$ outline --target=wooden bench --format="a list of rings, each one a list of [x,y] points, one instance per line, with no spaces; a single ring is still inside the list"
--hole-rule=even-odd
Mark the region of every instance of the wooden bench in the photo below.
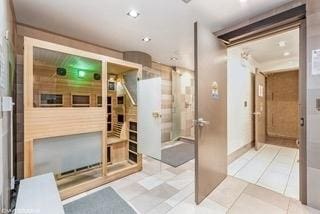
[[[17,201],[15,210],[15,214],[64,214],[64,211],[53,173],[48,173],[50,174],[46,174],[25,179],[21,180],[17,198]]]

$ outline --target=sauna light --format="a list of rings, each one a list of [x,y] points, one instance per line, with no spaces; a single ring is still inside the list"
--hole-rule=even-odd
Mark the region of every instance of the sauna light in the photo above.
[[[78,70],[78,77],[81,78],[85,77],[85,73],[86,75],[85,71],[81,70]]]

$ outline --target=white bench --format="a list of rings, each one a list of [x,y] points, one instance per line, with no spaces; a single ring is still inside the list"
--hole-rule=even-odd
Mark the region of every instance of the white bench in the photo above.
[[[50,174],[46,174],[25,179],[21,180],[19,189],[17,199],[15,214],[64,214],[64,210],[57,187],[55,179],[53,173],[48,173]]]

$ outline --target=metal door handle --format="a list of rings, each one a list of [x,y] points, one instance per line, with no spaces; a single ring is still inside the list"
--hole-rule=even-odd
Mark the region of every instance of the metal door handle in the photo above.
[[[206,125],[209,125],[211,123],[208,121],[206,121],[202,118],[197,119],[199,120],[194,120],[195,124],[196,125],[202,127]]]
[[[161,117],[161,113],[157,112],[153,112],[152,115],[154,118],[160,118]]]
[[[261,112],[254,112],[253,115],[261,115]]]

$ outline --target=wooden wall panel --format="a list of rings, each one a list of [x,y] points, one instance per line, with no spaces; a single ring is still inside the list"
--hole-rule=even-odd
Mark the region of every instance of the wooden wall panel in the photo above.
[[[107,87],[106,88],[107,78],[107,63],[109,62],[137,69],[139,78],[141,76],[142,66],[137,64],[125,61],[72,48],[26,37],[24,40],[24,126],[24,178],[29,177],[33,175],[33,140],[38,139],[79,134],[102,131],[101,151],[102,155],[102,177],[97,179],[105,182],[130,174],[131,169],[140,170],[142,166],[140,157],[138,163],[127,169],[122,169],[126,172],[119,171],[109,176],[106,169],[106,153],[104,148],[106,148],[106,108],[105,104]],[[68,54],[94,59],[102,62],[102,81],[93,83],[90,78],[80,87],[73,87],[73,83],[62,78],[54,80],[54,84],[48,80],[48,75],[43,73],[53,73],[52,68],[45,67],[38,67],[33,64],[33,47],[39,47]],[[82,93],[92,94],[91,102],[95,104],[96,95],[104,95],[102,98],[102,107],[86,107],[80,108],[70,107],[34,107],[34,94],[38,95],[40,91],[54,92],[58,89],[64,91],[65,99],[70,99],[71,94]],[[126,144],[125,149],[115,147],[116,157],[116,161],[126,160],[128,155],[128,149]],[[83,183],[80,187],[87,186],[89,188],[100,185],[93,180]],[[70,196],[77,194],[71,189],[66,190]],[[83,189],[76,189],[81,193],[86,187]],[[69,106],[71,103],[64,102]],[[37,95],[35,99],[40,98]]]
[[[63,94],[63,107],[72,107],[71,100],[71,94],[76,94],[74,95],[81,94],[90,95],[90,107],[96,107],[97,105],[96,101],[96,97],[102,95],[102,81],[97,81],[93,80],[89,81],[81,80],[81,82],[78,80],[72,80],[71,75],[67,73],[65,77],[56,75],[56,67],[34,65],[33,77],[34,81],[33,88],[33,94],[34,98],[33,103],[34,106],[39,106],[40,96],[41,92],[42,93]]]
[[[298,71],[290,71],[288,72],[275,73],[267,75],[267,132],[268,136],[282,137],[296,139],[298,138],[298,131],[299,115],[298,110],[299,96],[298,94],[299,90]]]
[[[103,108],[96,107],[98,108],[41,108],[25,110],[25,141],[28,141],[34,139],[53,137],[60,136],[75,134],[86,133],[97,131],[101,131],[105,129],[105,112]]]

